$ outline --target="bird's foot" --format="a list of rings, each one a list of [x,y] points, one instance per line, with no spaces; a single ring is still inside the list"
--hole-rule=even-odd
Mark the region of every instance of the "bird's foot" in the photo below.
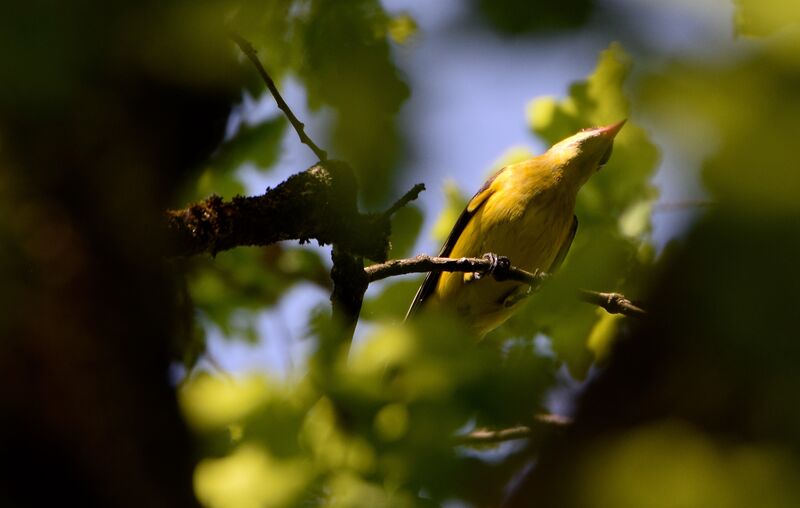
[[[509,258],[504,256],[499,256],[494,253],[485,253],[482,257],[490,262],[490,266],[483,272],[475,272],[473,276],[474,280],[478,280],[484,276],[489,275],[493,275],[496,280],[500,281],[505,280],[508,276],[509,271],[511,267],[511,263]]]

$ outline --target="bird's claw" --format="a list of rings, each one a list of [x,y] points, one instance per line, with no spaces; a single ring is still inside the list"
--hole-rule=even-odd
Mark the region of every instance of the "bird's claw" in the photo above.
[[[482,257],[490,262],[490,266],[483,272],[475,272],[473,277],[476,281],[486,275],[493,275],[496,280],[500,281],[507,278],[509,270],[511,267],[511,263],[509,258],[504,256],[499,256],[494,253],[485,253]]]

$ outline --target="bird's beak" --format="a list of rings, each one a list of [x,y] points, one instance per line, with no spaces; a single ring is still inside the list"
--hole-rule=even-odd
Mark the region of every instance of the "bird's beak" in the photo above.
[[[596,128],[597,136],[602,138],[607,145],[607,149],[602,154],[598,162],[597,170],[607,163],[610,158],[612,151],[614,138],[626,122],[626,118],[619,122],[607,126]]]
[[[604,137],[608,138],[613,140],[614,138],[621,129],[628,119],[624,119],[616,123],[606,126],[597,128],[597,132]]]

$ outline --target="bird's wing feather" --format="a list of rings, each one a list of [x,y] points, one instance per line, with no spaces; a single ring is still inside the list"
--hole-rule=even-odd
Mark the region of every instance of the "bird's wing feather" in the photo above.
[[[561,266],[571,246],[577,231],[578,225],[578,221],[577,216],[573,216],[573,222],[570,231],[561,246],[554,260],[549,269],[549,273],[554,273]]]
[[[440,257],[449,257],[456,243],[469,222],[478,210],[495,190],[492,184],[498,176],[505,168],[498,171],[491,176],[474,195],[460,215],[438,255]],[[406,315],[406,320],[418,311],[418,310],[434,291],[441,276],[441,272],[429,272],[417,292]]]

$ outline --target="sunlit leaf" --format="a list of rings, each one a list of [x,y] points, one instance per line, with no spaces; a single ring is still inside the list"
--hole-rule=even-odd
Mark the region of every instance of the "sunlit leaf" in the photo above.
[[[649,231],[651,228],[650,222],[652,213],[653,203],[649,200],[643,200],[633,204],[619,217],[619,229],[622,234],[627,237],[634,238],[639,237]]]
[[[453,180],[447,180],[444,185],[444,191],[446,203],[444,208],[438,217],[436,222],[433,227],[431,234],[437,241],[443,243],[449,234],[458,217],[463,210],[467,203],[467,199]]]
[[[418,207],[411,205],[407,205],[396,212],[392,219],[392,224],[391,247],[390,256],[397,259],[407,257],[416,240],[422,225],[423,217],[421,212]]]
[[[800,491],[793,480],[800,473],[800,469],[782,453],[765,444],[744,446],[724,443],[678,422],[662,422],[636,431],[599,446],[583,466],[582,486],[576,489],[585,505],[627,508],[643,506],[722,506],[735,508],[755,506],[776,507],[791,506],[800,502]],[[642,460],[646,457],[647,467],[642,467]]]
[[[690,150],[700,142],[714,150],[711,155],[704,153],[703,181],[714,197],[753,214],[778,214],[799,208],[800,176],[787,168],[794,167],[796,155],[792,147],[790,132],[800,111],[800,100],[794,92],[800,69],[799,37],[795,34],[772,40],[760,46],[755,54],[733,65],[709,70],[698,66],[677,64],[665,73],[653,76],[646,82],[644,98],[675,141],[683,148]],[[697,139],[695,130],[683,131],[678,117],[690,114],[705,126],[705,135]],[[719,87],[714,84],[720,80],[738,83],[736,87]]]
[[[202,429],[223,427],[241,421],[258,407],[265,403],[269,394],[267,385],[262,378],[250,378],[244,381],[235,382],[228,380],[204,375],[193,379],[181,389],[180,398],[182,409],[188,421],[193,425]]]
[[[413,297],[421,282],[420,277],[408,276],[405,278],[387,282],[383,287],[379,294],[365,299],[364,305],[362,311],[362,317],[366,319],[399,320],[403,319]]]
[[[375,421],[375,427],[378,434],[381,438],[387,441],[393,441],[403,436],[408,431],[408,422],[409,418],[406,406],[402,404],[395,403],[386,405],[376,414]]]
[[[800,4],[793,0],[732,0],[737,8],[735,15],[735,27],[738,34],[748,36],[765,36],[787,27],[800,25]]]
[[[330,501],[325,505],[337,508],[391,508],[395,507],[402,508],[409,508],[416,505],[409,493],[402,491],[388,492],[384,487],[367,482],[355,475],[344,472],[336,475],[331,479],[330,488]]]
[[[303,426],[301,433],[301,438],[311,449],[315,459],[321,468],[332,470],[349,469],[359,473],[369,473],[375,468],[375,459],[374,452],[366,440],[359,436],[350,435],[342,431],[337,424],[337,419],[335,407],[329,398],[321,398],[309,412]]]
[[[255,313],[275,304],[288,288],[301,281],[311,281],[327,288],[329,283],[328,270],[317,252],[301,247],[285,247],[277,244],[261,248],[239,248],[219,253],[215,258],[199,258],[192,260],[192,273],[189,279],[189,293],[194,304],[204,316],[220,328],[226,336],[236,336],[254,341],[258,338],[255,329]]]
[[[211,162],[214,168],[224,172],[231,171],[248,162],[253,164],[261,169],[268,168],[276,161],[281,140],[287,123],[283,116],[276,117],[255,125],[243,124],[238,131],[232,138],[221,145]]]
[[[406,13],[402,13],[391,18],[388,25],[388,33],[392,40],[399,44],[407,44],[418,34],[418,26],[413,17]]]
[[[271,456],[267,451],[255,444],[249,443],[241,445],[231,456],[216,459],[205,459],[198,464],[195,474],[195,489],[199,498],[206,506],[225,508],[289,507],[294,505],[306,486],[313,478],[313,470],[307,462],[301,459],[287,460],[279,460]]]
[[[394,119],[401,105],[409,97],[409,89],[393,62],[385,28],[388,17],[377,0],[350,0],[339,2],[317,0],[309,3],[309,8],[298,27],[299,42],[306,52],[299,73],[307,88],[309,104],[313,107],[328,105],[338,114],[332,126],[332,141],[342,157],[348,161],[356,172],[363,192],[360,196],[371,206],[389,198],[393,176],[392,167],[400,154],[401,134]]]
[[[587,346],[593,352],[595,360],[599,365],[603,365],[608,359],[614,344],[614,340],[618,333],[617,325],[624,317],[617,314],[609,314],[597,308],[596,312],[600,313],[601,317],[595,324],[587,340]]]

